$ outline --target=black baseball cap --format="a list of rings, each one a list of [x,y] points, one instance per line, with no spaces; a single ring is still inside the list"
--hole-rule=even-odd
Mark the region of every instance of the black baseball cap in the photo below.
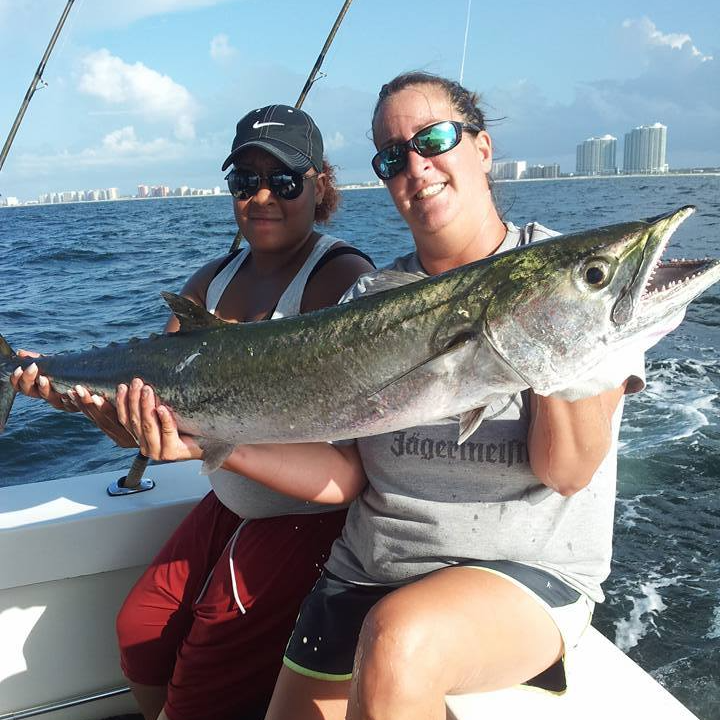
[[[291,171],[304,174],[312,167],[321,173],[323,156],[323,140],[319,129],[311,117],[302,110],[290,106],[276,104],[253,110],[243,117],[237,124],[231,152],[221,167],[223,171],[231,165],[242,150],[248,147],[258,147],[270,153],[288,167]]]

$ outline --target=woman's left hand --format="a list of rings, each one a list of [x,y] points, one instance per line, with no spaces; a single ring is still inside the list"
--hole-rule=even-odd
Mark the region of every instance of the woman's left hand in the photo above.
[[[152,387],[144,384],[141,379],[135,377],[129,386],[122,384],[117,387],[116,404],[118,419],[128,432],[136,438],[141,452],[147,457],[155,460],[172,461],[177,460],[202,459],[203,452],[193,437],[180,433],[175,419],[168,407],[158,403]]]

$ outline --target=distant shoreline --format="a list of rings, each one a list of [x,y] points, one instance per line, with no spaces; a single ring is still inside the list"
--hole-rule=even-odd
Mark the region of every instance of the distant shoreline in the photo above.
[[[642,178],[651,179],[677,177],[697,177],[720,176],[720,170],[715,171],[701,172],[680,172],[658,173],[649,174],[644,173],[630,174],[604,175],[566,175],[554,178],[533,178],[511,179],[493,179],[493,183],[520,182],[524,182],[578,180],[613,180],[629,178]]]
[[[650,180],[661,178],[680,177],[720,177],[720,170],[704,172],[675,172],[652,174],[630,174],[585,176],[579,175],[569,175],[553,178],[494,179],[493,183],[497,184],[514,183],[528,183],[539,182],[613,180],[632,178],[642,178]],[[0,205],[0,210],[18,208],[56,206],[82,204],[114,203],[125,201],[146,201],[213,198],[218,197],[230,197],[230,192],[222,192],[217,194],[191,195],[178,196],[170,195],[163,197],[147,197],[143,198],[127,196],[109,200],[78,200],[59,203],[41,203],[37,202],[23,203],[16,205]],[[386,188],[383,184],[370,185],[354,184],[337,186],[340,191],[368,190],[376,190]]]
[[[203,194],[176,196],[176,195],[144,197],[122,196],[114,199],[94,200],[76,200],[54,203],[42,203],[34,201],[26,202],[15,205],[0,205],[0,210],[24,207],[34,207],[63,206],[80,204],[89,205],[93,205],[105,203],[114,203],[126,201],[147,201],[170,200],[193,199],[202,199],[222,197],[230,197],[230,192],[222,192],[215,194]],[[385,185],[362,185],[350,184],[346,186],[338,186],[338,190],[342,191],[383,189]]]

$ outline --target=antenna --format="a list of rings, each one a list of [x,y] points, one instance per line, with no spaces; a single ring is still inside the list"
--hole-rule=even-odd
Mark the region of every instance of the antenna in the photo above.
[[[466,19],[466,23],[464,39],[463,51],[461,64],[459,78],[459,82],[462,86],[463,81],[464,69],[466,54],[470,21],[470,14],[471,4],[472,0],[468,0],[467,6]]]

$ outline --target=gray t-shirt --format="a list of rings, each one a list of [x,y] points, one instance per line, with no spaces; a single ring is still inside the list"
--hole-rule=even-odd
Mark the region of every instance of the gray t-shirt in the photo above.
[[[351,582],[375,584],[402,583],[434,570],[470,560],[513,560],[550,571],[597,602],[604,600],[600,585],[610,570],[616,482],[616,454],[623,402],[613,416],[612,448],[586,488],[567,498],[543,485],[530,470],[527,448],[528,412],[525,393],[496,402],[479,428],[463,445],[458,446],[458,418],[357,440],[357,446],[370,484],[351,505],[342,535],[334,544],[326,568],[331,572]],[[555,234],[536,223],[519,229],[511,224],[499,252]],[[635,376],[634,390],[643,386],[644,374],[642,354],[629,359],[624,377]],[[412,272],[423,272],[415,253],[396,260],[392,268]],[[356,295],[365,291],[368,285],[359,280]]]

